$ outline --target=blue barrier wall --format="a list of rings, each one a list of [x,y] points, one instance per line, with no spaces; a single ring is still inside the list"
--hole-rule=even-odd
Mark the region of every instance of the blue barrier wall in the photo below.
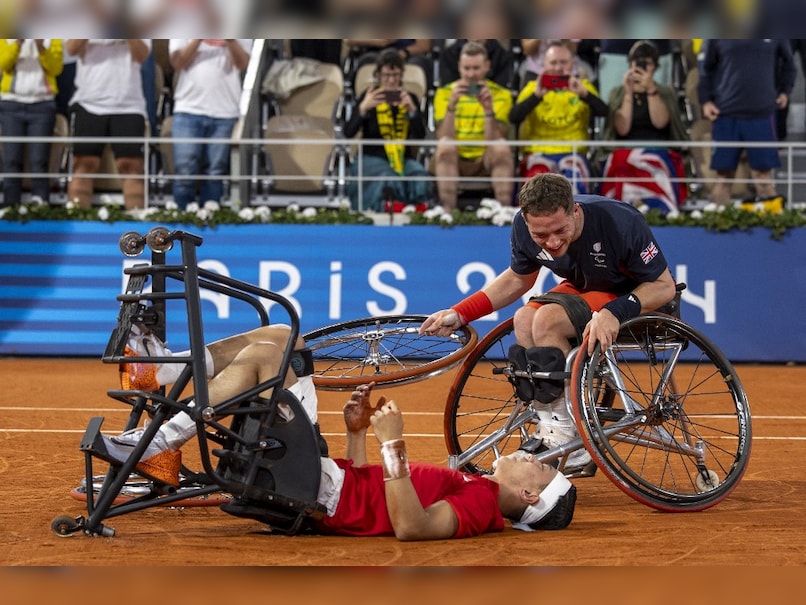
[[[450,305],[489,281],[508,264],[509,228],[485,227],[381,227],[309,225],[244,225],[201,229],[181,227],[205,238],[198,252],[201,266],[288,296],[300,314],[302,332],[357,317],[405,313],[425,314]],[[23,224],[0,222],[0,354],[39,355],[101,355],[116,320],[119,304],[114,297],[124,288],[123,266],[136,262],[149,262],[149,253],[132,260],[119,253],[119,235],[130,230],[146,233],[151,224],[42,221]],[[806,362],[806,316],[799,305],[806,301],[806,229],[794,229],[780,241],[771,240],[768,231],[711,233],[699,228],[667,227],[654,230],[677,280],[689,284],[683,298],[682,317],[713,339],[732,361]],[[209,292],[203,298],[205,340],[211,340],[257,326],[255,311]],[[176,350],[187,348],[183,308],[168,308],[170,346]],[[515,305],[474,323],[481,335],[513,312]],[[556,283],[553,274],[542,274],[535,293],[543,292]],[[286,321],[275,306],[270,313],[273,322]],[[178,251],[168,252],[168,263],[179,261]]]

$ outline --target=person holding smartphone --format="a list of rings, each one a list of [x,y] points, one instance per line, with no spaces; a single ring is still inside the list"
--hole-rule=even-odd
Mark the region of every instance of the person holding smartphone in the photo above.
[[[532,142],[519,148],[521,157],[518,169],[519,175],[527,181],[537,174],[551,172],[563,174],[573,183],[578,193],[590,193],[590,165],[586,156],[591,116],[606,116],[608,107],[598,96],[596,89],[590,81],[579,77],[572,72],[574,59],[573,52],[565,41],[555,40],[550,42],[545,54],[544,71],[522,88],[509,114],[510,121],[519,126],[518,139]]]
[[[440,205],[448,211],[456,209],[458,198],[459,177],[490,177],[496,200],[506,207],[513,204],[513,189],[514,161],[511,147],[507,139],[509,127],[508,115],[512,104],[512,96],[508,89],[485,77],[491,67],[485,45],[470,40],[462,48],[459,60],[460,78],[442,86],[436,92],[434,100],[434,116],[436,123],[436,136],[439,142],[433,159],[432,170],[436,176]]]
[[[602,172],[604,179],[601,188],[601,195],[615,198],[639,207],[645,205],[664,214],[676,211],[685,199],[686,191],[684,162],[679,152],[665,145],[651,144],[652,141],[680,141],[689,139],[677,102],[676,92],[670,87],[657,82],[655,78],[658,68],[660,55],[656,46],[648,40],[638,40],[628,54],[628,66],[623,76],[622,84],[612,89],[609,99],[609,110],[602,136],[603,140],[644,141],[650,143],[643,147],[629,147],[612,149],[606,156]]]
[[[420,109],[418,97],[402,88],[402,78],[406,63],[395,49],[386,49],[379,54],[376,62],[375,81],[357,100],[357,105],[344,129],[344,135],[351,139],[360,133],[363,139],[388,140],[383,144],[365,144],[357,161],[352,163],[351,172],[353,177],[348,185],[348,193],[354,210],[388,211],[387,204],[412,204],[421,210],[426,208],[433,196],[429,175],[423,164],[416,160],[418,149],[417,145],[406,145],[395,142],[406,140],[424,140],[426,131],[425,118]],[[373,178],[362,182],[360,197],[358,180],[359,168],[362,176]]]

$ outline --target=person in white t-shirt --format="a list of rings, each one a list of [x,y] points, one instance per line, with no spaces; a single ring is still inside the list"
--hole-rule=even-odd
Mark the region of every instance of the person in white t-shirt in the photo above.
[[[68,39],[66,45],[68,53],[77,57],[76,90],[70,102],[71,117],[74,137],[110,137],[117,169],[121,176],[124,202],[127,209],[144,207],[144,150],[141,142],[114,142],[115,138],[143,137],[145,133],[146,105],[143,90],[141,66],[151,51],[151,39]],[[83,207],[90,207],[93,193],[93,179],[82,175],[99,173],[105,142],[76,142],[73,147],[74,151],[73,177],[68,187],[68,197]]]
[[[178,74],[174,95],[172,134],[173,139],[229,139],[240,113],[239,105],[242,86],[241,73],[248,65],[252,41],[245,39],[170,39],[169,46],[171,64]],[[230,144],[221,142],[211,143],[176,140],[173,145],[175,171],[177,176],[191,177],[199,175],[223,176],[229,173]],[[196,178],[178,178],[174,181],[173,190],[175,202],[183,208],[196,199],[197,187]],[[220,201],[223,195],[224,185],[222,179],[202,179],[198,189],[200,202]]]

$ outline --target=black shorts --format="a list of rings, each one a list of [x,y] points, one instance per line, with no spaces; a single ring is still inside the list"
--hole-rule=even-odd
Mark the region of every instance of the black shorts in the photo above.
[[[73,124],[73,137],[143,137],[145,133],[145,117],[139,114],[120,114],[98,115],[89,112],[78,104],[73,104],[71,108]],[[115,157],[143,157],[144,147],[142,143],[120,143],[112,141],[110,144]],[[74,154],[78,156],[92,156],[101,157],[105,142],[77,142],[73,144]]]

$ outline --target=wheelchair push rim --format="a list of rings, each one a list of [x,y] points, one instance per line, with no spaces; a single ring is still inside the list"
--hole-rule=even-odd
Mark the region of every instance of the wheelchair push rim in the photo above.
[[[751,421],[748,401],[738,376],[724,354],[707,338],[681,320],[660,314],[640,316],[624,323],[616,342],[604,356],[597,344],[592,356],[587,356],[587,342],[583,342],[572,369],[571,400],[580,436],[586,448],[603,473],[632,498],[655,509],[671,512],[704,510],[720,502],[730,494],[742,478],[748,462],[751,445]]]
[[[428,316],[424,315],[390,315],[364,318],[335,324],[306,333],[303,338],[313,355],[315,370],[313,379],[317,388],[328,390],[346,390],[373,381],[380,387],[414,382],[438,375],[460,363],[478,342],[477,330],[466,325],[445,336],[419,333],[419,328]]]

